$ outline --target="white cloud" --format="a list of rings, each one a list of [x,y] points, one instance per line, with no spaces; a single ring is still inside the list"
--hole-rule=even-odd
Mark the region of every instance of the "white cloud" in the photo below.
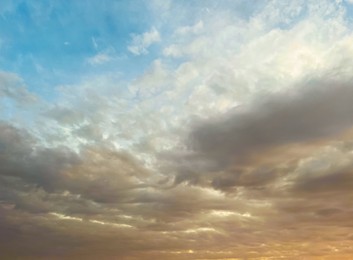
[[[148,53],[148,49],[151,45],[160,41],[161,40],[159,32],[153,27],[150,31],[146,32],[141,35],[133,35],[132,38],[132,43],[128,46],[128,50],[135,55],[139,55],[146,54]]]
[[[103,64],[109,62],[112,58],[108,54],[104,53],[99,53],[87,59],[87,62],[91,65],[98,65]]]
[[[181,36],[192,33],[192,34],[196,34],[201,32],[204,27],[203,23],[204,22],[200,21],[199,22],[192,26],[186,26],[178,28],[175,33],[177,34],[175,35]]]
[[[182,56],[182,52],[178,46],[174,44],[171,45],[167,47],[163,50],[163,55],[169,57],[167,56],[174,57],[178,57]]]

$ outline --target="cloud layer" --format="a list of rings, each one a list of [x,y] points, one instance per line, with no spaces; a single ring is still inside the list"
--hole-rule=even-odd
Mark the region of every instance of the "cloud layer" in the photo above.
[[[352,211],[351,207],[353,182],[353,105],[351,7],[349,1],[255,1],[252,6],[246,1],[208,1],[191,4],[185,1],[139,1],[126,5],[104,2],[99,9],[100,25],[116,35],[125,35],[118,46],[102,31],[92,30],[83,38],[93,51],[71,55],[80,62],[80,74],[73,80],[59,81],[47,88],[33,87],[36,81],[26,73],[0,71],[0,225],[0,258],[39,259],[294,259],[351,259],[353,254]],[[48,15],[64,24],[76,19],[61,15],[56,3],[51,8],[51,13],[40,17],[33,14],[43,7],[13,2],[1,13],[3,18],[10,19],[21,13],[30,23],[44,26]],[[69,68],[53,70],[41,63],[43,56],[32,54],[33,63],[44,77],[62,77],[76,73]],[[128,30],[122,21],[109,15],[110,5],[112,10],[124,10],[130,17],[125,20],[136,26]],[[148,25],[139,25],[131,16],[140,13],[141,4],[146,13],[141,19]],[[80,8],[89,28],[88,18],[95,7]],[[11,37],[0,32],[0,42]],[[76,43],[70,35],[66,47]]]

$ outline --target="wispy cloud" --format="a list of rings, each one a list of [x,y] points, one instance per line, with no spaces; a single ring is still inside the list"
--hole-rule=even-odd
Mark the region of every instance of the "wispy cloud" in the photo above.
[[[111,59],[111,58],[108,54],[104,53],[99,53],[87,59],[87,62],[92,65],[98,65],[106,63],[110,61]]]

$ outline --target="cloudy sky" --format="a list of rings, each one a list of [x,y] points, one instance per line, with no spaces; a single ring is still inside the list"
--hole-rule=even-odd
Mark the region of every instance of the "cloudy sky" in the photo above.
[[[171,260],[198,259],[353,259],[353,1],[349,0],[179,0],[73,1],[1,0],[0,9],[0,259],[120,259],[124,260],[155,259]]]

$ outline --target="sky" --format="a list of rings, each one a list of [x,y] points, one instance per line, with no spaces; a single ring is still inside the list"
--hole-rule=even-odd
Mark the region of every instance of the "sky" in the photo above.
[[[0,8],[0,259],[75,259],[164,260],[299,259],[353,259],[353,76],[353,0],[189,0],[87,0],[77,1],[1,0]]]

